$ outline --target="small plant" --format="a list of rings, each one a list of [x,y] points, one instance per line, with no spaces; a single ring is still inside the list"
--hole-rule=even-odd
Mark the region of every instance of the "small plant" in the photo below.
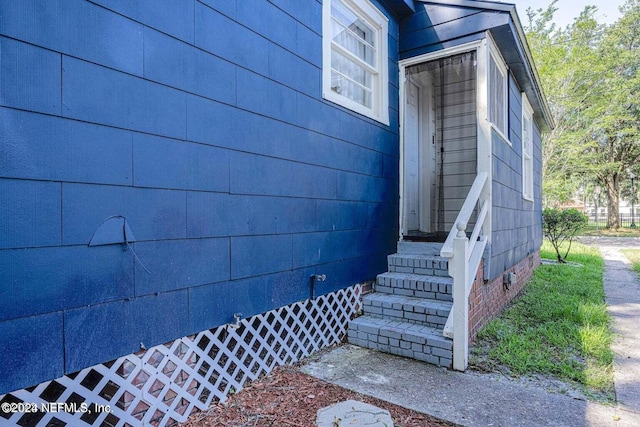
[[[566,258],[570,251],[573,240],[583,229],[588,224],[588,217],[576,209],[566,209],[548,208],[543,211],[543,232],[554,248],[557,256],[558,262],[562,263],[566,263]],[[568,247],[563,257],[559,248],[566,242],[568,242]]]

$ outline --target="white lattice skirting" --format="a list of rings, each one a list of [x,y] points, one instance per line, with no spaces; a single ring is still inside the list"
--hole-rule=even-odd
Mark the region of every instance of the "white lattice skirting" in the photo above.
[[[106,363],[94,366],[39,385],[0,396],[0,402],[12,404],[16,408],[39,411],[30,413],[9,413],[0,410],[0,425],[49,427],[68,426],[170,426],[185,421],[194,408],[206,409],[215,401],[224,400],[230,392],[239,391],[247,381],[252,381],[281,365],[293,363],[322,348],[339,342],[346,332],[349,320],[360,310],[362,286],[355,286],[310,300],[303,301],[242,320],[238,328],[226,325],[190,336]],[[57,406],[52,409],[46,405],[54,401]]]

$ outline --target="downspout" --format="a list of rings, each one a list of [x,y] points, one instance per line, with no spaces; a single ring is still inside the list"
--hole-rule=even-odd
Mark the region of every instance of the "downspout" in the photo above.
[[[486,172],[488,176],[487,182],[481,194],[480,199],[488,202],[488,210],[483,227],[483,234],[487,236],[487,245],[485,249],[484,264],[483,272],[485,280],[489,279],[490,269],[492,234],[492,183],[493,179],[492,166],[492,151],[491,126],[488,121],[488,61],[490,37],[488,33],[486,37],[478,48],[476,62],[477,66],[476,71],[477,90],[476,94],[477,108],[477,173]]]
[[[438,233],[445,233],[444,222],[444,175],[443,171],[444,167],[444,91],[445,84],[444,79],[445,78],[443,69],[444,67],[444,59],[440,58],[439,62],[440,82],[440,108],[438,109],[440,113],[440,163],[438,189],[438,207],[437,230]]]

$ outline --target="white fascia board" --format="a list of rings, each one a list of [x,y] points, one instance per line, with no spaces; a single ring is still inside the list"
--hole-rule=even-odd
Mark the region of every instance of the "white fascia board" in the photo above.
[[[494,10],[497,11],[509,12],[513,9],[515,9],[515,4],[482,0],[474,1],[476,0],[417,0],[418,2],[423,3],[440,4],[445,5],[465,7],[480,9]]]

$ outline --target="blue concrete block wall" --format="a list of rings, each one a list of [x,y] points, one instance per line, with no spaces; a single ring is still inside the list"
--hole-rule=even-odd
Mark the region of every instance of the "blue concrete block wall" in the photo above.
[[[229,322],[238,311],[246,317],[309,297],[309,276],[326,273],[328,279],[315,287],[316,296],[373,278],[386,269],[386,256],[396,248],[398,205],[398,17],[411,8],[409,1],[374,2],[389,18],[390,123],[388,127],[321,99],[322,37],[322,2],[318,0],[145,0],[130,2],[111,0],[0,1],[0,277],[0,395],[141,349]],[[113,215],[124,215],[136,239],[129,248],[124,245],[87,246],[104,220]]]

